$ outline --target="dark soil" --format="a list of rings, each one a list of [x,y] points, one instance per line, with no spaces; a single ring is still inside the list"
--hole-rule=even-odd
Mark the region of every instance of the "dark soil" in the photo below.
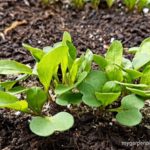
[[[57,42],[61,39],[63,31],[69,31],[73,38],[75,44],[80,52],[84,52],[88,48],[97,53],[104,53],[112,38],[121,40],[125,48],[139,45],[143,39],[150,36],[150,13],[145,14],[127,13],[123,7],[114,6],[112,9],[108,10],[104,3],[99,10],[92,10],[88,4],[82,11],[75,10],[67,5],[63,5],[59,3],[53,6],[46,8],[42,6],[35,0],[0,0],[0,59],[14,59],[21,62],[34,64],[34,62],[29,53],[22,48],[22,43],[28,43],[34,46],[42,48],[44,46],[51,45],[55,42]],[[21,114],[17,115],[15,112],[6,110],[0,110],[0,149],[5,150],[104,150],[122,150],[126,149],[141,150],[141,149],[145,150],[150,149],[150,131],[145,125],[149,126],[150,117],[143,121],[142,124],[136,127],[131,128],[123,127],[117,124],[114,119],[110,119],[109,115],[95,115],[90,111],[81,115],[77,116],[77,114],[73,113],[76,119],[76,122],[74,126],[70,131],[62,133],[57,133],[54,135],[46,138],[42,138],[32,134],[28,127],[28,121],[31,117]],[[25,24],[19,26],[4,34],[4,30],[10,26],[15,21],[22,21],[25,20]],[[122,142],[129,142],[140,142],[138,141],[148,142],[149,146],[143,143],[139,145],[128,146],[123,144]],[[52,113],[58,112],[60,108],[54,104],[53,108],[51,109]]]

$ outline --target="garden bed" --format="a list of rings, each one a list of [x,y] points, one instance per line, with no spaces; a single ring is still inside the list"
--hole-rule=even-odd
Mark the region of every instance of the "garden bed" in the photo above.
[[[22,48],[22,43],[27,43],[37,47],[43,47],[52,44],[61,40],[62,34],[65,31],[69,31],[71,34],[75,45],[77,46],[79,53],[85,52],[86,48],[90,48],[94,52],[103,54],[110,43],[114,39],[121,40],[125,48],[137,46],[147,37],[150,37],[150,13],[145,14],[129,13],[126,12],[124,7],[120,6],[120,7],[115,6],[111,9],[108,9],[104,3],[99,10],[93,10],[88,3],[82,11],[75,10],[68,5],[56,4],[47,8],[42,7],[39,3],[34,0],[27,0],[21,1],[17,0],[9,1],[11,0],[0,1],[0,59],[14,59],[21,62],[32,65],[34,63],[33,59],[27,51]],[[134,143],[130,143],[134,145],[123,144],[122,142],[149,142],[150,132],[149,128],[150,118],[146,117],[141,124],[135,127],[131,128],[124,127],[115,122],[108,113],[102,113],[98,110],[94,112],[85,106],[82,106],[76,110],[72,109],[71,113],[75,116],[75,125],[71,130],[63,133],[56,133],[56,134],[46,138],[42,138],[35,135],[30,132],[28,125],[29,116],[17,113],[13,111],[5,110],[0,109],[0,129],[1,133],[0,138],[0,149],[5,150],[23,149],[28,150],[40,149],[47,150],[78,150],[76,149],[84,150],[119,149],[149,149],[150,145],[142,144],[138,145]],[[65,108],[60,107],[55,104],[52,104],[50,110],[52,114],[54,114]],[[8,29],[14,21],[23,21],[22,25],[20,25],[13,29],[9,30]],[[34,84],[34,80],[30,79],[30,84]],[[127,54],[126,57],[130,57]],[[75,113],[79,111],[79,114]]]

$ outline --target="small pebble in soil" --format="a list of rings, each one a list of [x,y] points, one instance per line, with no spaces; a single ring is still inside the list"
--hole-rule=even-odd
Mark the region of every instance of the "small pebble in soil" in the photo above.
[[[14,115],[18,116],[22,113],[19,111],[18,111],[14,113],[16,114]]]
[[[144,8],[143,11],[146,15],[149,11],[149,8]]]

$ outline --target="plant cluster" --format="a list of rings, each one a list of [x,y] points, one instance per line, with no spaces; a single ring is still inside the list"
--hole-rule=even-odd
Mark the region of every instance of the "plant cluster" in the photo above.
[[[139,47],[134,47],[129,49],[129,52],[134,54],[133,60],[129,60],[123,56],[123,47],[120,41],[113,41],[106,53],[105,56],[94,54],[88,48],[86,53],[78,57],[76,48],[73,43],[70,35],[68,32],[64,32],[62,41],[50,46],[44,47],[43,49],[35,48],[27,44],[23,44],[23,47],[31,53],[36,62],[33,68],[13,60],[0,60],[0,75],[18,75],[17,79],[0,82],[0,108],[4,108],[16,110],[25,113],[31,114],[32,116],[30,123],[30,128],[32,132],[40,136],[47,136],[52,134],[56,131],[61,132],[67,130],[73,126],[74,122],[73,116],[67,112],[60,112],[53,116],[46,116],[43,112],[43,106],[48,103],[54,101],[59,105],[65,106],[70,105],[74,105],[78,106],[82,103],[91,107],[96,107],[101,109],[104,111],[116,112],[116,119],[120,124],[128,126],[134,126],[140,123],[142,119],[142,115],[140,111],[144,106],[144,101],[150,97],[150,43],[150,38],[145,39]],[[30,76],[35,76],[40,82],[42,86],[36,87],[24,87],[20,84]],[[108,107],[116,101],[121,101],[121,105],[117,108]],[[98,69],[93,69],[92,64],[94,63],[98,65]],[[21,94],[25,95],[20,100],[17,96]],[[53,93],[57,99],[53,99],[51,93]]]
[[[141,12],[144,7],[149,7],[150,4],[150,0],[123,0],[123,4],[127,7],[129,11],[133,11],[135,7],[137,8],[138,12]],[[72,5],[79,9],[82,9],[87,2],[90,3],[91,3],[91,4],[93,8],[97,9],[100,4],[101,0],[70,0],[70,3],[74,4]],[[111,8],[114,3],[117,1],[115,0],[105,0],[106,3],[109,8]],[[53,3],[57,0],[43,0],[41,1],[45,4]]]

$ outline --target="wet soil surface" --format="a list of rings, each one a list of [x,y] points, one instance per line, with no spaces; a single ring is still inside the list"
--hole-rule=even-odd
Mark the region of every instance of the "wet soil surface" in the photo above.
[[[45,46],[51,45],[55,42],[60,41],[63,32],[68,30],[71,34],[74,42],[78,49],[79,53],[84,52],[88,47],[94,52],[103,54],[110,43],[113,39],[121,40],[125,48],[139,45],[143,39],[150,36],[150,13],[145,14],[127,13],[123,7],[114,6],[112,9],[108,10],[105,4],[102,4],[98,10],[94,10],[88,5],[81,11],[74,9],[67,5],[63,5],[59,3],[53,6],[46,8],[42,6],[35,0],[0,0],[0,59],[13,59],[28,64],[33,64],[34,62],[29,53],[22,48],[22,43],[28,43],[34,46],[41,48]],[[144,150],[150,149],[150,130],[144,125],[149,125],[150,119],[143,120],[142,124],[136,127],[131,128],[123,127],[117,124],[114,119],[111,119],[109,114],[105,115],[95,114],[91,111],[78,116],[76,113],[73,113],[76,119],[74,127],[69,131],[62,133],[57,133],[54,135],[46,138],[42,138],[32,134],[28,127],[28,122],[31,117],[11,111],[0,109],[0,149],[5,150],[104,150],[122,150],[126,149],[139,150],[143,149]],[[16,21],[22,22],[21,24],[12,29],[7,29]],[[53,104],[54,106],[51,110],[54,114],[59,111],[59,108]],[[122,143],[124,142],[133,142],[131,143]],[[142,143],[135,143],[140,142]]]

